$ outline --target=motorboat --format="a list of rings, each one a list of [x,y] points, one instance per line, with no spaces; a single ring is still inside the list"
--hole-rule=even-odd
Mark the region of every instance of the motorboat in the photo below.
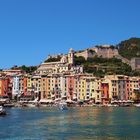
[[[6,113],[5,109],[1,106],[0,107],[0,117],[2,115],[6,115]]]

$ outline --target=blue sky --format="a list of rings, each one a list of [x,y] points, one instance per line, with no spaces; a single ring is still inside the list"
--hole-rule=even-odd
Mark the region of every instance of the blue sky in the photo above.
[[[131,37],[140,37],[140,0],[0,0],[0,68],[9,68],[14,65],[38,65],[46,58],[48,54],[67,53],[70,47],[76,50],[84,49],[97,44],[116,44],[123,40],[127,39]]]

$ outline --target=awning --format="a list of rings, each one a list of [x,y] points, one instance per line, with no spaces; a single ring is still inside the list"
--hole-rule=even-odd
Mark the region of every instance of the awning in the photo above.
[[[50,99],[42,99],[38,102],[43,103],[52,103],[54,101]]]
[[[66,102],[69,103],[76,103],[70,99],[67,99]]]
[[[135,101],[131,100],[127,100],[128,103],[133,103]]]

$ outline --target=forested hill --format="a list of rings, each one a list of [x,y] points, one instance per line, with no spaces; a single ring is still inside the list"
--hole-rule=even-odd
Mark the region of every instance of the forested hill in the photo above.
[[[117,45],[119,52],[120,55],[130,60],[131,58],[136,57],[140,57],[140,38],[130,38],[130,39],[123,41]]]

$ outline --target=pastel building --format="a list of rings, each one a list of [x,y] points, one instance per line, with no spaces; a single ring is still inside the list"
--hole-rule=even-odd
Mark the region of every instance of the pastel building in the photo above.
[[[41,79],[40,87],[41,95],[41,99],[47,98],[47,77],[46,76],[42,76]]]
[[[118,100],[118,81],[116,76],[114,75],[108,75],[106,76],[105,77],[106,81],[108,81],[109,85],[109,98],[112,100]]]
[[[79,83],[79,90],[80,96],[80,100],[84,101],[85,100],[86,92],[86,82],[85,78],[80,78]]]
[[[126,79],[126,100],[131,100],[132,96],[131,98],[132,95],[132,92],[130,86],[130,78],[128,76]]]
[[[73,99],[76,100],[80,100],[80,95],[79,88],[79,84],[80,76],[82,75],[75,75],[74,78],[74,92]]]
[[[101,82],[101,93],[102,91],[101,95],[101,99],[103,104],[108,104],[110,102],[111,98],[109,98],[109,83],[108,82],[104,80],[104,81]]]
[[[86,87],[85,100],[90,100],[92,96],[91,97],[90,86],[90,80],[92,79],[89,78],[84,79],[86,80],[86,86],[84,87]]]
[[[101,79],[97,79],[99,78],[95,79],[95,81],[93,83],[93,88],[94,90],[93,95],[94,100],[95,98],[95,103],[101,103],[101,92],[102,94],[101,89]]]
[[[137,89],[138,91],[139,86],[139,82],[138,78],[134,77],[130,77],[123,75],[107,75],[109,76],[105,76],[105,79],[108,81],[109,85],[109,98],[111,98],[113,100],[129,100],[133,99],[134,91],[135,90]]]
[[[24,96],[27,96],[28,95],[27,88],[27,82],[28,78],[26,76],[24,77],[23,78],[23,92]]]
[[[140,88],[139,83],[139,78],[135,77],[131,77],[130,80],[130,93],[129,98],[135,100],[136,98],[135,97],[137,93],[137,91],[138,93]]]
[[[5,77],[0,77],[0,96],[7,96],[8,94],[8,92],[9,88],[8,90],[9,82],[9,78]]]
[[[19,77],[19,93],[22,97],[24,94],[24,79],[23,75]]]
[[[61,98],[61,91],[62,93],[61,88],[60,82],[61,84],[60,77],[60,76],[56,74],[52,74],[50,78],[50,87],[51,97],[52,97],[56,98],[54,99]]]
[[[60,78],[60,84],[61,94],[61,98],[67,98],[67,92],[68,94],[67,85],[67,76],[65,75],[61,75]]]
[[[118,76],[118,99],[121,100],[127,100],[126,97],[126,82],[124,76]]]
[[[41,99],[50,99],[51,97],[52,92],[51,87],[52,89],[51,82],[51,77],[49,76],[44,75],[42,76],[41,77],[41,81],[40,85],[41,93]]]
[[[118,78],[118,76],[116,75],[108,75],[106,76],[105,77],[106,81],[108,81],[109,85],[109,98],[113,100],[121,100],[122,96],[122,92],[124,94],[122,90],[125,90],[124,87],[125,89],[124,84],[124,80],[122,83],[122,77],[119,81]]]
[[[13,86],[12,90],[12,94],[13,98],[16,96],[20,96],[20,76],[17,75],[13,75],[12,78]]]
[[[27,91],[26,95],[29,96],[32,94],[33,90],[33,89],[31,81],[32,77],[33,76],[29,75],[27,77]]]
[[[85,81],[86,83],[86,81],[83,80],[86,80],[84,79],[89,77],[92,75],[90,74],[75,74],[74,77],[74,89],[73,94],[74,92],[73,97],[73,99],[76,100],[82,100],[87,97],[85,96],[87,95],[84,95],[85,94],[87,93],[83,93],[83,95],[82,94],[81,92],[83,92],[83,88],[85,86],[85,88],[86,88],[86,84],[85,82],[85,84],[85,85],[84,84],[84,83]]]
[[[67,98],[69,99],[73,99],[74,93],[74,75],[69,75],[65,78],[67,78]]]
[[[35,98],[39,97],[40,99],[41,93],[41,76],[39,75],[35,75],[31,77],[31,88],[32,96],[36,97]]]

